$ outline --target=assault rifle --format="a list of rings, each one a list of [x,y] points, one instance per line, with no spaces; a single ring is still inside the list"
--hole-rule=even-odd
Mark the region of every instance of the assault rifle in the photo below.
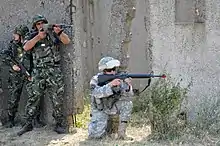
[[[166,78],[166,75],[165,74],[159,75],[154,75],[153,72],[149,74],[142,74],[126,73],[121,73],[113,75],[111,74],[103,74],[98,76],[98,86],[102,86],[115,79],[119,79],[123,80],[127,78],[139,78],[137,79],[145,78],[149,78],[148,83],[148,85],[140,92],[136,90],[138,89],[135,89],[136,94],[140,94],[142,92],[148,87],[149,87],[151,82],[151,78],[159,77],[160,78]]]
[[[10,58],[8,59],[13,62],[12,63],[18,66],[19,66],[20,70],[21,73],[24,74],[29,80],[31,77],[31,75],[30,74],[24,66],[20,63],[14,59],[13,54],[10,50],[2,50],[1,53],[1,55],[7,55],[5,56]]]
[[[74,25],[60,24],[43,24],[43,28],[39,31],[53,31],[53,28],[56,27],[60,27],[61,29],[68,28],[72,27]]]
[[[127,78],[153,78],[155,77],[166,78],[166,75],[165,74],[161,75],[145,74],[136,74],[130,73],[132,74],[127,73],[124,73],[120,74],[113,75],[109,74],[103,74],[98,76],[98,85],[101,86],[102,86],[111,81],[115,79],[119,79],[123,80]]]

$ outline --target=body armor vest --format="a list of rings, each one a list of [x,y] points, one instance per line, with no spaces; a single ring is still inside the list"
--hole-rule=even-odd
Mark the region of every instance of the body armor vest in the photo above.
[[[23,58],[24,52],[22,46],[23,45],[19,42],[20,43],[17,43],[13,41],[11,43],[11,49],[13,50],[11,50],[13,54],[14,59],[15,59],[19,62],[23,61],[22,60],[22,56]]]
[[[60,57],[59,48],[59,44],[57,44],[52,40],[55,40],[55,38],[54,36],[50,35],[47,35],[46,38],[43,39],[38,42],[37,43],[34,48],[32,52],[33,56],[33,59],[34,67],[43,67],[54,66],[58,66],[60,63],[61,55]],[[54,38],[50,38],[53,37],[54,37]]]
[[[121,92],[120,87],[113,87],[112,89],[114,94],[108,97],[102,98],[96,98],[93,100],[94,102],[95,107],[99,110],[109,110],[113,107],[114,103],[118,101],[120,98],[120,96]]]
[[[108,109],[110,110],[117,101],[120,100],[121,94],[127,90],[129,90],[129,88],[128,84],[122,82],[122,84],[120,86],[112,87],[113,95],[109,96],[110,97],[100,98],[95,98],[91,101],[94,102],[95,107],[99,110],[107,110],[105,109],[109,110]]]

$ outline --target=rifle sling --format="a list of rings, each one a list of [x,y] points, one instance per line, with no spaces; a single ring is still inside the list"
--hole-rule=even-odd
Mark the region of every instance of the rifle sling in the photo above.
[[[138,93],[141,94],[143,92],[150,86],[151,82],[151,78],[149,78],[148,83],[144,89],[140,92]]]

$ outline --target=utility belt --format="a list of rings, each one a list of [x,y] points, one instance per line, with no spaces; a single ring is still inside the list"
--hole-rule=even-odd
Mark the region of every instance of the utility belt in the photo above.
[[[117,87],[112,87],[113,95],[112,95],[108,97],[101,98],[97,98],[93,99],[95,107],[99,110],[103,110],[108,109],[110,110],[117,101],[119,101],[120,97],[121,97],[121,93],[122,89],[121,86],[115,86]]]
[[[96,98],[95,97],[94,102],[95,108],[96,108],[101,111],[104,110],[108,110],[106,109],[110,110],[117,101],[119,101],[120,97],[120,95],[111,95],[111,96],[99,99],[98,97],[98,99]]]
[[[61,59],[61,55],[60,57],[59,51],[55,51],[58,50],[53,46],[46,46],[48,47],[44,47],[36,49],[34,53],[33,52],[33,56],[34,64],[37,64],[42,63],[42,64],[50,62],[56,62],[54,63],[58,64],[57,61],[58,63]]]
[[[34,63],[34,68],[40,68],[55,67],[60,67],[61,65],[60,60],[56,61],[54,61],[54,57],[44,57],[46,58],[41,58],[33,61]]]
[[[34,65],[34,68],[44,68],[47,69],[45,68],[57,67],[61,67],[61,64],[58,62],[52,63],[54,62],[47,62],[49,63],[39,64]]]

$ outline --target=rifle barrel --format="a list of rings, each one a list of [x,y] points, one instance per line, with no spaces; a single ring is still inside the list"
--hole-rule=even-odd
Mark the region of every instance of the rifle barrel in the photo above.
[[[166,78],[166,75],[165,74],[161,75],[147,74],[128,74],[128,77],[135,78],[150,78],[153,77],[151,78],[156,77]]]

